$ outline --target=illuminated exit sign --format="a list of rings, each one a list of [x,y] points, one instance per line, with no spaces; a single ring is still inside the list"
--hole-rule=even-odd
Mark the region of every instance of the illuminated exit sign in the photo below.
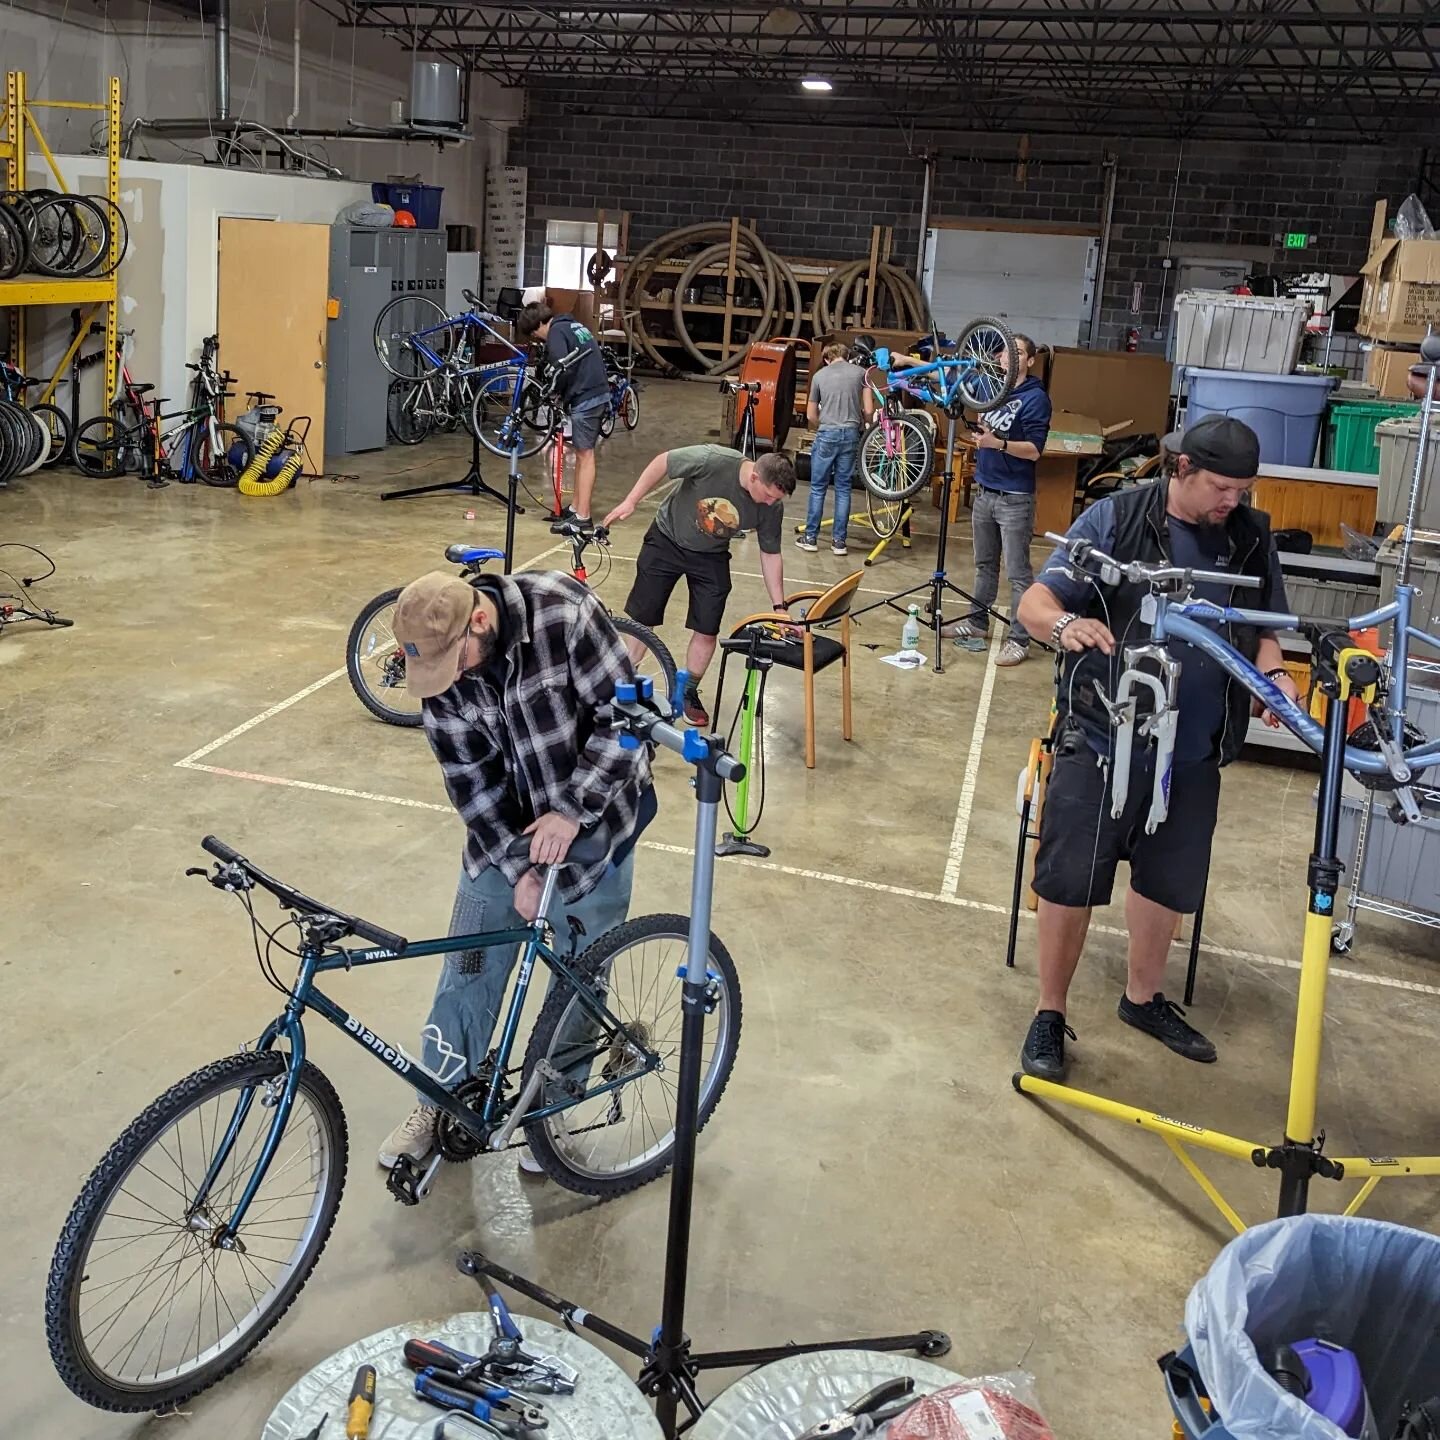
[[[1307,233],[1299,232],[1287,232],[1284,238],[1284,249],[1307,249],[1311,237]]]

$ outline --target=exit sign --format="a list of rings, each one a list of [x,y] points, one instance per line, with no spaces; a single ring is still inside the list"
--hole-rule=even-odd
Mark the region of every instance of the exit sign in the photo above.
[[[1310,237],[1307,233],[1297,232],[1287,232],[1284,238],[1284,248],[1289,249],[1304,249],[1308,247]]]

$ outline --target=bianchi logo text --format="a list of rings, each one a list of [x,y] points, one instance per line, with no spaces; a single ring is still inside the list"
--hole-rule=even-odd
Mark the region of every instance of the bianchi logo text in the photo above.
[[[343,1027],[352,1034],[400,1073],[407,1073],[410,1068],[410,1061],[399,1051],[387,1043],[354,1017],[347,1017]]]

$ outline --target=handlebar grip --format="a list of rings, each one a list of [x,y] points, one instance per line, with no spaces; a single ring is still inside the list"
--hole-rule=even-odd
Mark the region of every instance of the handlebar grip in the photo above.
[[[408,940],[404,937],[355,917],[347,917],[350,921],[354,933],[361,938],[370,941],[380,947],[398,953],[404,951],[408,945]]]
[[[206,835],[200,843],[202,849],[223,863],[239,863],[244,864],[244,857],[232,848],[212,835]]]

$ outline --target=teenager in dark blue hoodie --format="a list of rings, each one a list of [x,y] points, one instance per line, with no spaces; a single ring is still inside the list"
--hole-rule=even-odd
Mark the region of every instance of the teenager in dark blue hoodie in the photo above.
[[[1052,410],[1049,396],[1034,373],[1038,346],[1026,335],[1015,336],[1022,379],[1006,401],[981,416],[982,429],[974,440],[978,448],[972,518],[976,579],[973,593],[978,607],[952,630],[957,646],[980,652],[988,647],[989,614],[982,607],[994,605],[998,592],[1000,563],[1003,558],[1012,593],[1011,619],[1007,638],[995,663],[1001,666],[1016,666],[1028,657],[1030,636],[1016,615],[1020,598],[1034,581],[1029,549],[1034,525],[1036,466],[1049,432]]]

